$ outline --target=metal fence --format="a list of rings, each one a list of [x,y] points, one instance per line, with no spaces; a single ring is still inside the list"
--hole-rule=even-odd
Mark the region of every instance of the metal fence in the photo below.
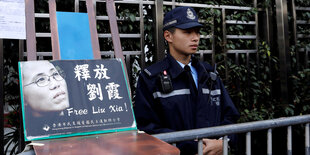
[[[304,7],[296,6],[295,4],[295,0],[292,0],[291,2],[292,4],[292,8],[293,26],[293,36],[295,45],[299,43],[297,42],[305,42],[305,44],[309,44],[310,36],[309,34],[303,34],[303,33],[298,31],[298,28],[301,28],[310,25],[310,21],[304,18],[302,18],[299,16],[298,15],[303,12],[310,12],[310,7]],[[305,68],[308,68],[308,62],[310,58],[309,57],[309,52],[310,48],[309,46],[307,47],[297,47],[296,52],[297,50],[297,61],[299,62],[303,62],[300,64],[303,64]],[[297,67],[300,68],[300,66]]]
[[[217,6],[204,4],[186,3],[180,3],[173,1],[170,2],[166,1],[153,1],[133,0],[131,1],[115,1],[115,5],[129,5],[139,11],[139,16],[135,16],[135,22],[139,22],[139,29],[138,33],[120,33],[120,38],[128,40],[133,39],[138,39],[140,43],[140,49],[132,51],[125,50],[123,51],[130,76],[132,73],[132,59],[135,55],[140,57],[139,66],[144,69],[145,65],[145,40],[144,27],[145,23],[144,20],[143,7],[151,6],[154,10],[153,16],[155,29],[154,35],[155,37],[156,50],[155,57],[157,61],[164,57],[165,48],[162,33],[163,8],[168,7],[173,8],[177,6],[190,6],[197,9],[212,8],[221,10],[223,23],[222,28],[224,30],[223,34],[224,48],[226,43],[232,40],[254,40],[255,44],[253,49],[224,49],[228,55],[233,55],[238,63],[239,54],[244,52],[247,56],[247,61],[249,61],[249,55],[257,52],[258,34],[258,22],[257,13],[252,20],[248,21],[226,20],[226,12],[231,10],[236,11],[247,11],[256,7],[256,0],[253,7],[233,6]],[[37,43],[37,56],[39,60],[46,59],[51,59],[52,56],[51,47],[41,47],[40,44],[50,41],[51,34],[49,29],[43,32],[35,32]],[[244,35],[228,34],[226,30],[227,26],[236,24],[243,25],[249,25],[254,27],[255,31],[253,35]],[[98,0],[93,2],[95,10],[97,23],[104,22],[108,22],[109,19],[107,15],[101,15],[99,10],[106,10],[101,6],[105,5],[105,0]],[[210,62],[215,63],[214,56],[216,52],[213,44],[211,49],[200,50],[196,53],[200,56],[200,60],[206,60],[207,55],[212,55],[212,59]],[[41,13],[35,12],[35,23],[39,25],[41,21],[49,20],[49,13]],[[111,38],[111,33],[98,32],[99,42],[105,42]],[[112,50],[103,49],[101,48],[101,54],[103,58],[109,57],[113,57],[114,53]],[[75,0],[74,7],[76,12],[85,11],[81,7],[85,1]],[[201,36],[202,39],[212,39],[214,36],[212,31],[211,35]],[[118,17],[118,22],[125,21],[126,19]],[[21,57],[26,56],[26,51],[22,49],[24,52]]]
[[[305,115],[303,116],[298,116],[268,120],[252,122],[237,124],[221,126],[216,127],[204,128],[191,130],[174,132],[168,133],[158,134],[152,135],[164,141],[169,143],[173,143],[190,140],[198,140],[198,154],[202,155],[202,150],[203,146],[202,139],[210,137],[219,137],[219,136],[223,137],[223,155],[228,155],[228,142],[227,135],[235,134],[240,133],[246,133],[246,149],[245,151],[247,155],[251,155],[251,133],[255,131],[267,129],[267,135],[266,139],[267,143],[267,155],[272,155],[272,129],[282,127],[287,127],[287,154],[291,155],[293,151],[292,148],[292,125],[301,125],[305,124],[305,135],[305,155],[310,155],[310,144],[309,131],[310,115]]]
[[[253,7],[237,6],[212,5],[193,3],[182,3],[173,1],[154,1],[133,0],[129,1],[115,1],[115,4],[120,7],[123,5],[132,6],[133,10],[139,10],[134,22],[138,26],[134,32],[120,33],[121,40],[134,40],[139,43],[139,48],[134,48],[130,50],[123,50],[130,81],[134,83],[136,76],[136,71],[133,71],[133,65],[138,65],[138,69],[144,68],[146,59],[145,42],[147,34],[145,34],[144,27],[147,21],[144,21],[145,14],[144,13],[145,7],[151,6],[154,11],[152,24],[155,28],[153,33],[155,44],[154,62],[163,58],[165,54],[165,48],[162,29],[162,23],[164,8],[173,8],[179,6],[191,6],[198,10],[208,8],[221,10],[221,16],[222,23],[221,28],[223,31],[222,41],[223,39],[223,51],[216,51],[214,43],[214,26],[210,35],[201,36],[202,40],[207,39],[211,40],[212,44],[211,49],[203,49],[196,52],[201,60],[208,61],[213,64],[216,63],[215,54],[219,52],[226,52],[226,57],[233,58],[238,65],[241,54],[246,56],[246,66],[249,66],[249,60],[254,57],[258,63],[259,61],[257,51],[259,40],[267,40],[271,46],[279,46],[279,58],[287,61],[280,61],[281,77],[281,90],[284,101],[288,101],[287,83],[287,76],[290,71],[288,44],[288,16],[287,7],[279,0],[275,0],[276,4],[276,15],[279,37],[277,42],[272,41],[273,32],[271,32],[272,22],[272,18],[270,14],[271,10],[259,8],[257,13],[254,14],[249,21],[244,21],[233,19],[227,19],[226,14],[233,12],[238,12],[247,11],[257,7],[257,0],[253,0]],[[51,47],[46,47],[46,43],[51,41],[51,34],[49,29],[49,25],[42,25],[47,28],[41,32],[35,32],[37,43],[37,56],[39,60],[52,58]],[[303,39],[309,39],[304,42],[310,43],[308,34],[298,34],[297,27],[305,25],[310,25],[309,21],[297,19],[296,13],[304,11],[309,11],[310,7],[300,7],[292,5],[293,21],[294,30],[293,34],[295,43]],[[114,52],[111,43],[111,34],[107,31],[98,32],[100,46],[100,52],[103,58],[113,57]],[[105,0],[97,0],[93,2],[97,25],[100,23],[108,23],[109,17],[102,13],[102,10],[105,11]],[[229,33],[227,29],[233,25],[240,25],[253,29],[253,33],[248,35],[244,35]],[[306,67],[308,67],[309,55],[309,48],[297,48],[299,53],[296,58],[298,62],[302,61]],[[253,42],[252,47],[246,49],[225,47],[229,43],[244,42],[247,41]],[[38,28],[41,22],[50,20],[48,12],[44,13],[36,12],[34,21]],[[74,11],[79,12],[84,10],[85,0],[75,0],[74,5]],[[25,59],[26,52],[24,48],[24,42],[20,41],[20,55],[21,59]],[[118,16],[118,24],[127,20]],[[258,15],[267,17],[259,20]],[[132,63],[138,59],[138,64]],[[228,72],[226,69],[226,76],[228,76]],[[43,43],[45,47],[41,47]],[[294,4],[294,0],[291,1]]]
[[[132,6],[133,10],[138,10],[138,14],[134,17],[136,25],[134,32],[120,33],[121,40],[132,40],[139,43],[139,48],[134,48],[127,50],[123,50],[130,81],[134,83],[136,76],[136,71],[133,71],[133,65],[138,65],[138,69],[145,67],[146,55],[145,41],[147,37],[145,33],[144,28],[147,22],[151,22],[154,27],[153,37],[154,35],[155,52],[153,62],[162,59],[165,54],[165,48],[162,29],[162,23],[164,8],[173,8],[179,6],[191,6],[198,10],[208,8],[221,10],[221,16],[222,23],[221,28],[223,31],[222,41],[223,39],[223,51],[216,51],[213,41],[210,49],[202,49],[197,52],[201,60],[208,61],[213,64],[216,63],[215,54],[219,52],[225,52],[227,57],[234,59],[237,64],[241,62],[239,60],[242,54],[246,56],[246,66],[249,66],[250,59],[253,58],[259,63],[257,51],[259,40],[267,40],[272,47],[279,47],[278,52],[280,57],[281,81],[281,90],[284,101],[288,101],[287,83],[287,76],[290,71],[288,44],[288,9],[286,5],[279,0],[275,0],[276,8],[276,23],[272,21],[271,8],[263,9],[258,7],[258,12],[253,15],[249,21],[244,21],[233,19],[227,19],[226,14],[233,12],[238,12],[247,11],[257,7],[257,0],[253,0],[253,6],[250,7],[240,6],[211,5],[194,3],[182,3],[173,1],[154,1],[133,0],[129,1],[115,1],[116,5],[121,8],[122,5]],[[36,32],[37,47],[37,55],[38,59],[51,59],[52,53],[50,47],[41,47],[40,44],[50,42],[50,30],[48,28],[43,32]],[[303,41],[310,43],[308,34],[298,34],[297,27],[305,25],[310,25],[309,21],[298,19],[296,13],[304,11],[309,11],[310,7],[300,7],[292,5],[293,20],[295,44],[302,39],[308,39]],[[102,58],[113,57],[113,49],[111,43],[111,34],[106,30],[98,33]],[[101,12],[105,11],[105,0],[92,1],[95,9],[97,23],[108,23],[108,16]],[[245,35],[234,34],[228,32],[229,26],[238,25],[245,26],[253,30],[253,34]],[[303,62],[304,66],[308,68],[309,54],[309,48],[298,48],[297,62]],[[244,42],[249,41],[253,43],[251,48],[231,48],[225,46],[229,43]],[[45,13],[35,12],[35,23],[40,25],[40,21],[49,21],[49,13]],[[145,21],[144,9],[149,6],[153,9],[153,21]],[[84,10],[85,0],[75,0],[74,7],[74,11],[79,12]],[[272,28],[273,22],[278,26],[279,37],[277,41],[273,40],[273,35]],[[214,27],[211,34],[206,36],[202,35],[201,40],[205,39],[214,40]],[[21,59],[26,55],[22,41],[20,46],[21,50]],[[118,21],[119,25],[128,19],[118,17]],[[134,64],[134,60],[138,60],[138,64]],[[258,18],[259,15],[267,18]],[[294,4],[294,0],[292,0],[291,4]],[[116,7],[116,11],[120,10]],[[44,25],[46,27],[50,25]]]

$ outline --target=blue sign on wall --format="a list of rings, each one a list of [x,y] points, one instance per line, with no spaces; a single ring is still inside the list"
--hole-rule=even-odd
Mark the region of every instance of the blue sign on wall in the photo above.
[[[87,13],[67,12],[56,12],[57,24],[57,26],[59,38],[60,58],[63,60],[69,60],[88,59],[92,59],[94,58],[93,53],[89,24],[88,15]]]

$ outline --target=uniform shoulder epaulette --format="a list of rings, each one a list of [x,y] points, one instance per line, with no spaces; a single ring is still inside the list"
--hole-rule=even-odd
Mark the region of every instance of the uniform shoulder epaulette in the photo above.
[[[152,74],[147,68],[143,70],[145,71],[144,72],[149,76],[153,75]]]
[[[166,63],[167,63],[165,59],[164,60],[154,64],[150,66],[145,69],[144,68],[144,73],[145,73],[150,77],[156,76],[157,75],[163,71],[163,70],[167,69],[167,67]]]

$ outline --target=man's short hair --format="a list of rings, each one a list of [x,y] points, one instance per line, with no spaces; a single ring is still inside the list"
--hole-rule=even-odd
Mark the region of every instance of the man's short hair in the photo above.
[[[166,30],[173,34],[176,30],[176,27],[172,27]]]

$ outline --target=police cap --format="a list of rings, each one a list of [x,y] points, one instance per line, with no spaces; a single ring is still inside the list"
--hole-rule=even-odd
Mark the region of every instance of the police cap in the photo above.
[[[202,27],[202,24],[199,23],[197,15],[194,9],[190,7],[178,7],[166,13],[164,18],[163,25],[163,29],[164,31],[173,27],[179,28],[182,29],[187,29],[195,27]]]

